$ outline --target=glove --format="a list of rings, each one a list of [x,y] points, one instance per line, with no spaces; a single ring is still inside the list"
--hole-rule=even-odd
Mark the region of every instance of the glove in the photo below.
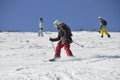
[[[53,39],[51,38],[49,38],[49,41],[53,41]]]

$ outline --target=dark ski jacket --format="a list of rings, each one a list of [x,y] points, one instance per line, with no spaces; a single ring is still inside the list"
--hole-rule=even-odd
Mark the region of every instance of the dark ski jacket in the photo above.
[[[72,41],[73,41],[71,37],[72,35],[70,28],[65,24],[62,24],[57,27],[58,31],[58,36],[56,38],[52,38],[52,41],[58,41],[62,43],[63,44],[68,43],[72,43]]]
[[[101,21],[100,21],[102,25],[107,25],[107,21],[106,21],[102,19]]]
[[[107,26],[107,20],[106,22],[103,18],[100,22],[101,23],[100,30],[101,30],[103,26]]]

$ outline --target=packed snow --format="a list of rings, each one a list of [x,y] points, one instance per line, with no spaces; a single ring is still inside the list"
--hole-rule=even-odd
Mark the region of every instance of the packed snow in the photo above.
[[[49,62],[48,60],[54,57],[54,48],[57,44],[57,42],[53,43],[49,41],[49,37],[55,37],[57,36],[57,32],[44,32],[44,37],[38,37],[38,34],[34,32],[4,32],[0,33],[0,80],[120,80],[120,32],[110,32],[111,36],[111,38],[107,38],[106,34],[103,38],[100,38],[100,36],[98,32],[91,32],[83,31],[81,32],[73,32],[73,41],[76,42],[71,44],[71,50],[74,56],[73,58],[68,57],[65,52],[63,48],[61,52],[61,57],[62,58],[57,61],[53,62]],[[84,44],[84,47],[79,46]]]

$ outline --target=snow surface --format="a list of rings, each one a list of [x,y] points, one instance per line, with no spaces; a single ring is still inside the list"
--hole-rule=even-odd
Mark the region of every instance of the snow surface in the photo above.
[[[80,46],[73,43],[71,45],[71,49],[75,57],[72,59],[67,56],[64,50],[65,49],[62,49],[61,54],[61,59],[55,62],[51,62],[47,61],[48,59],[53,58],[54,54],[54,50],[52,44],[49,40],[49,37],[55,37],[57,36],[57,32],[46,32],[44,33],[44,37],[38,37],[37,33],[29,32],[14,32],[4,32],[0,33],[0,80],[120,80],[120,33],[118,32],[112,32],[110,33],[112,37],[111,38],[107,38],[107,36],[103,36],[105,37],[101,39],[98,32],[88,32],[82,31],[84,32],[73,32],[73,39],[76,43],[84,45],[84,47],[80,47]],[[55,41],[54,46],[56,46],[57,42],[56,43]]]

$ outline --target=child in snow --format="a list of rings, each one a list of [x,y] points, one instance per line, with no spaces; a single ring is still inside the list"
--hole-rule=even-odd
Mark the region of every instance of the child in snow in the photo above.
[[[43,29],[44,27],[43,22],[43,18],[40,18],[39,21],[39,27],[38,36],[43,36]]]
[[[110,38],[110,34],[108,32],[106,26],[107,28],[107,23],[102,17],[98,17],[99,20],[101,24],[100,30],[101,38],[103,38],[103,34],[105,33],[108,37],[109,38]]]
[[[70,28],[64,23],[58,20],[55,20],[54,23],[53,23],[56,28],[57,28],[58,32],[58,36],[55,38],[49,38],[50,41],[54,42],[55,41],[59,41],[56,47],[54,58],[55,59],[56,59],[60,58],[61,48],[65,47],[64,48],[67,54],[67,56],[73,57],[73,55],[70,49],[70,45],[72,42],[72,37],[71,39],[72,34]]]

